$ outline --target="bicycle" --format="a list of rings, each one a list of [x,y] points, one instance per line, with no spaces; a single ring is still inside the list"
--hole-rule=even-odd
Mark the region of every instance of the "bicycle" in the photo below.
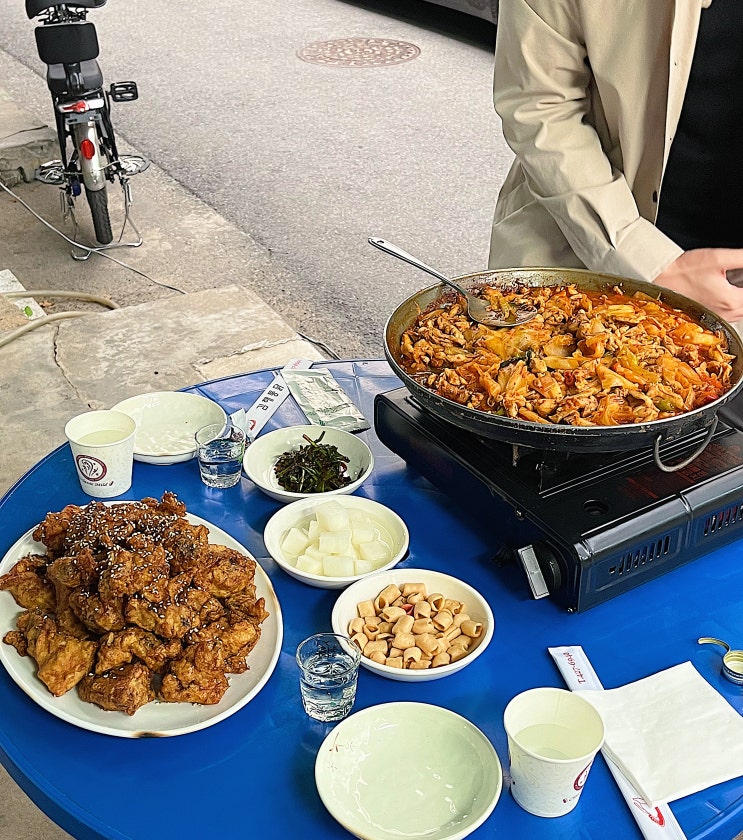
[[[146,169],[150,162],[138,155],[119,155],[111,115],[110,102],[130,102],[139,98],[135,81],[113,83],[105,90],[102,70],[98,62],[99,46],[95,25],[87,20],[88,10],[103,7],[108,0],[74,0],[73,4],[55,0],[24,0],[28,19],[36,19],[41,23],[34,30],[39,57],[47,65],[46,82],[52,97],[61,159],[42,164],[35,172],[36,180],[61,187],[62,210],[66,219],[70,215],[77,231],[74,209],[75,199],[84,191],[89,206],[96,239],[100,247],[115,247],[108,205],[107,184],[118,180],[124,193],[125,217],[119,242],[128,221],[139,239],[126,245],[137,246],[143,241],[128,215],[131,202],[130,177]],[[75,258],[87,259],[92,249],[86,249],[86,254]]]

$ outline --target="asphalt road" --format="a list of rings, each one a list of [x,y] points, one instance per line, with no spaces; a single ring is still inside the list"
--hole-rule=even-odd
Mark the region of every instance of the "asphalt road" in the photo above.
[[[89,14],[98,30],[106,82],[135,79],[140,87],[138,102],[113,106],[115,126],[124,140],[250,236],[282,267],[280,283],[260,278],[254,290],[300,331],[325,341],[339,356],[381,356],[384,321],[402,300],[434,280],[367,245],[368,236],[388,238],[451,276],[485,268],[492,206],[512,156],[503,142],[491,98],[494,28],[490,23],[417,0],[275,0],[146,2],[142,0],[110,0],[106,7]],[[50,105],[35,47],[32,23],[26,18],[22,0],[0,0],[0,48],[18,62],[18,76],[3,79],[3,86],[47,123],[52,121]],[[388,63],[353,67],[311,63],[298,57],[298,51],[319,41],[362,38],[400,40]]]

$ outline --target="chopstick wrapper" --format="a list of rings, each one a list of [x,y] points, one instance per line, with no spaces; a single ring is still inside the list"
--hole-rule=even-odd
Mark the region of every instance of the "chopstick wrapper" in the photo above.
[[[271,383],[247,411],[240,409],[231,416],[232,421],[246,432],[247,436],[250,441],[254,440],[273,414],[289,395],[288,387],[280,372],[275,375]],[[312,365],[312,360],[292,359],[281,369],[284,371],[309,369]]]
[[[689,661],[624,686],[609,690],[586,690],[582,695],[601,713],[606,729],[605,750],[650,805],[674,800],[736,777],[743,775],[743,719],[696,670]]]
[[[668,805],[662,804],[651,807],[635,788],[608,754],[604,744],[602,754],[645,840],[687,840],[685,835]],[[581,646],[548,647],[548,649],[570,690],[602,690],[602,685],[591,663]]]

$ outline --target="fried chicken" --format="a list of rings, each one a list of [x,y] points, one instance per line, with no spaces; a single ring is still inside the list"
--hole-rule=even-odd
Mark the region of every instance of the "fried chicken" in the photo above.
[[[109,552],[105,566],[100,575],[98,587],[102,600],[109,601],[125,596],[132,595],[159,581],[166,581],[170,575],[170,566],[166,558],[165,549],[157,544],[151,551],[135,553],[118,547]]]
[[[167,586],[167,597],[161,602],[153,604],[143,597],[134,595],[126,602],[125,617],[127,622],[155,633],[167,639],[180,639],[189,631],[222,615],[224,610],[220,601],[207,593],[190,585],[191,578],[190,574],[183,574],[169,580]]]
[[[213,705],[220,701],[229,686],[224,670],[224,660],[221,644],[217,641],[204,641],[188,646],[179,659],[171,661],[168,672],[163,678],[159,696],[165,702],[187,702]]]
[[[268,617],[263,598],[257,598],[255,582],[256,563],[252,558],[225,546],[210,544],[208,527],[188,522],[185,505],[171,492],[161,498],[112,504],[92,502],[84,507],[70,505],[57,513],[49,513],[33,532],[33,538],[46,546],[47,555],[28,554],[0,579],[0,589],[6,589],[26,611],[19,616],[16,629],[6,633],[3,641],[37,661],[39,677],[57,697],[76,685],[82,700],[129,715],[158,696],[166,702],[218,703],[229,686],[227,673],[243,673],[248,667],[246,658],[260,639],[262,622]]]
[[[138,662],[119,667],[99,675],[88,675],[83,678],[78,686],[78,692],[81,699],[87,702],[93,703],[108,711],[121,711],[131,716],[145,704],[155,699],[155,693],[152,687],[152,674],[146,666]]]
[[[263,623],[269,614],[265,608],[265,598],[256,598],[255,592],[255,588],[252,586],[249,592],[243,593],[226,598],[224,602],[228,610],[233,614],[251,621],[257,625]]]
[[[221,545],[209,545],[206,552],[206,556],[194,573],[193,584],[219,598],[223,598],[242,592],[252,585],[255,571],[255,561],[240,552]]]
[[[239,617],[230,613],[226,616],[215,621],[188,634],[187,641],[195,643],[209,641],[220,642],[225,664],[225,670],[229,673],[242,673],[247,670],[246,658],[260,638],[260,628],[251,621]]]
[[[53,586],[45,577],[47,557],[35,554],[30,554],[18,561],[9,572],[4,575],[0,576],[0,589],[9,591],[19,605],[27,609],[37,608],[43,611],[50,611],[54,609],[55,603],[55,595]]]
[[[120,631],[111,632],[102,637],[98,645],[95,669],[96,675],[134,661],[135,657],[145,664],[150,670],[156,673],[162,672],[169,661],[179,656],[182,651],[182,643],[176,639],[164,641],[158,636],[138,627],[128,627]]]
[[[82,509],[76,505],[68,505],[61,512],[49,512],[44,520],[36,526],[31,537],[37,542],[41,542],[47,549],[50,559],[58,556],[63,552],[65,539],[70,522]]]
[[[37,662],[37,675],[54,696],[61,696],[75,686],[92,668],[97,645],[94,641],[80,639],[62,632],[53,616],[35,610],[22,613],[17,622],[18,630],[7,634],[5,640],[13,645],[20,652],[25,648],[25,653]]]
[[[99,560],[95,557],[90,549],[85,549],[76,554],[60,556],[50,563],[47,570],[47,578],[58,587],[65,587],[71,589],[81,586],[93,586],[98,579],[99,573]]]
[[[173,574],[178,575],[196,568],[207,554],[209,549],[208,530],[204,525],[193,525],[182,518],[172,523],[163,536],[162,544],[167,553]]]
[[[99,634],[114,630],[122,630],[126,625],[123,609],[124,605],[124,598],[105,600],[96,592],[83,587],[79,587],[71,592],[69,598],[69,606],[71,611],[87,629],[95,633]]]

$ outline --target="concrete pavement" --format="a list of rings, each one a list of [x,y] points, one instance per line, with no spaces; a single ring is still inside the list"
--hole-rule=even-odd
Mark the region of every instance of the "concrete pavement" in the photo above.
[[[0,449],[0,495],[47,452],[64,442],[64,425],[69,418],[90,408],[105,408],[130,395],[158,390],[174,390],[209,378],[282,365],[291,358],[323,359],[328,355],[302,337],[250,289],[257,275],[282,283],[282,275],[264,249],[154,167],[132,180],[134,217],[145,241],[141,247],[106,251],[131,269],[95,254],[83,262],[71,258],[71,246],[29,212],[21,201],[71,236],[71,225],[63,225],[57,187],[26,181],[39,163],[54,156],[55,135],[0,90],[0,182],[11,187],[17,198],[0,189],[0,415],[3,423],[3,445]],[[5,772],[0,768],[0,840],[62,840],[69,836],[38,810]],[[121,308],[111,309],[92,301],[54,297],[58,289],[113,300]],[[29,323],[56,313],[78,313],[19,334]],[[122,218],[122,199],[111,191],[111,220]],[[26,288],[30,297],[20,303],[3,296],[3,292]],[[88,210],[82,201],[78,219],[83,234],[89,231]],[[203,290],[205,274],[211,288]]]
[[[81,316],[44,325],[1,346],[11,331],[29,319],[8,299],[0,311],[0,413],[4,419],[4,441],[23,440],[23,447],[5,445],[0,453],[0,491],[6,490],[22,473],[51,448],[64,441],[63,426],[68,418],[86,409],[109,407],[127,396],[148,391],[176,389],[210,378],[283,364],[292,357],[319,359],[327,356],[306,340],[250,290],[255,274],[270,275],[275,269],[267,252],[154,167],[131,180],[134,197],[132,213],[145,238],[143,246],[105,251],[131,269],[95,254],[83,262],[72,258],[70,245],[36,219],[20,201],[0,190],[0,267],[11,287],[14,278],[42,308],[38,315],[77,311]],[[13,185],[16,196],[70,236],[71,225],[63,225],[58,188],[36,182]],[[38,161],[36,141],[29,146],[22,128],[23,110],[0,94],[0,126],[9,110],[24,142],[13,151],[10,182],[19,169],[31,174]],[[54,297],[55,290],[107,298],[122,307],[112,310],[91,301]],[[85,202],[80,200],[78,219],[82,233],[87,233],[89,224]],[[112,220],[122,217],[120,196],[111,189]],[[200,287],[206,274],[211,288],[194,292],[196,276]],[[28,115],[28,129],[38,133],[33,116]],[[0,149],[0,172],[8,157]],[[143,300],[143,289],[146,303],[127,305],[132,299]]]

